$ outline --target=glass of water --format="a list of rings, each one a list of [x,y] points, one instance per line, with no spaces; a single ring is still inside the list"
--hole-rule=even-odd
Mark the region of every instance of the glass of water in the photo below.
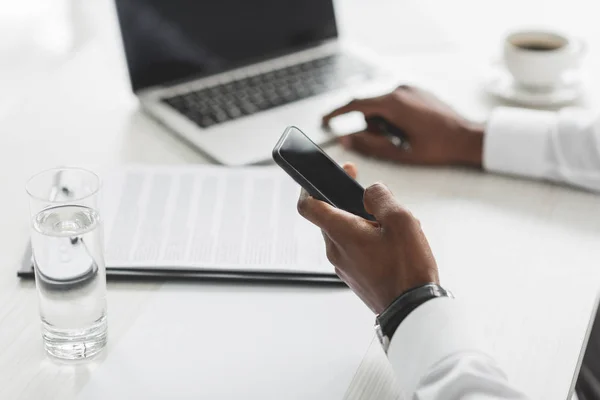
[[[78,168],[57,168],[38,173],[29,180],[26,187],[30,200],[32,234],[31,241],[36,283],[39,300],[44,345],[47,352],[56,358],[73,360],[89,358],[97,354],[105,347],[107,340],[106,295],[106,276],[103,252],[103,228],[97,208],[100,185],[100,178],[92,172]]]

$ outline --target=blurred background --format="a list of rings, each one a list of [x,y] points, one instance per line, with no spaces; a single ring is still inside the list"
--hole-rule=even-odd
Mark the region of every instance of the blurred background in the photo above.
[[[589,44],[588,65],[595,58],[600,37],[600,26],[591,0],[516,0],[494,1],[459,0],[444,1],[434,0],[337,0],[336,8],[342,36],[367,46],[384,56],[392,58],[407,70],[416,65],[421,74],[435,82],[439,78],[450,80],[463,79],[457,76],[445,76],[444,71],[450,67],[444,63],[466,63],[471,77],[499,54],[502,35],[514,27],[548,27],[586,38]],[[122,60],[113,2],[109,0],[2,0],[0,8],[0,83],[2,90],[0,97],[0,117],[39,90],[39,85],[52,80],[52,73],[69,60],[86,51],[101,51],[102,68],[110,68],[106,72],[122,83],[121,88],[127,90],[125,68]]]

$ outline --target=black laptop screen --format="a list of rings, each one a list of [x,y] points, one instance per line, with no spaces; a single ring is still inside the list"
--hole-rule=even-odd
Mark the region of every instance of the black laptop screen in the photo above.
[[[332,0],[115,0],[131,80],[134,91],[153,86],[179,81],[222,71],[277,55],[294,51],[337,36]]]

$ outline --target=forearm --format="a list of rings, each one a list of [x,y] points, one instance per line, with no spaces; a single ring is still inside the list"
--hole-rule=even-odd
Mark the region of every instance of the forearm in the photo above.
[[[468,316],[464,311],[460,301],[449,298],[439,298],[428,301],[415,310],[401,323],[393,337],[388,352],[388,356],[406,399],[418,398],[424,400],[451,399],[455,398],[496,400],[501,399],[525,399],[524,395],[510,385],[506,377],[491,358],[484,353],[483,346],[470,333]]]

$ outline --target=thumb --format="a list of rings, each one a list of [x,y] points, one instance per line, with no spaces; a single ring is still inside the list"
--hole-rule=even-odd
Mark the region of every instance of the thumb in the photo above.
[[[399,205],[393,194],[386,185],[380,183],[376,183],[366,189],[363,200],[366,211],[374,216],[378,222],[385,224],[388,221],[395,215],[407,212],[404,208]]]

